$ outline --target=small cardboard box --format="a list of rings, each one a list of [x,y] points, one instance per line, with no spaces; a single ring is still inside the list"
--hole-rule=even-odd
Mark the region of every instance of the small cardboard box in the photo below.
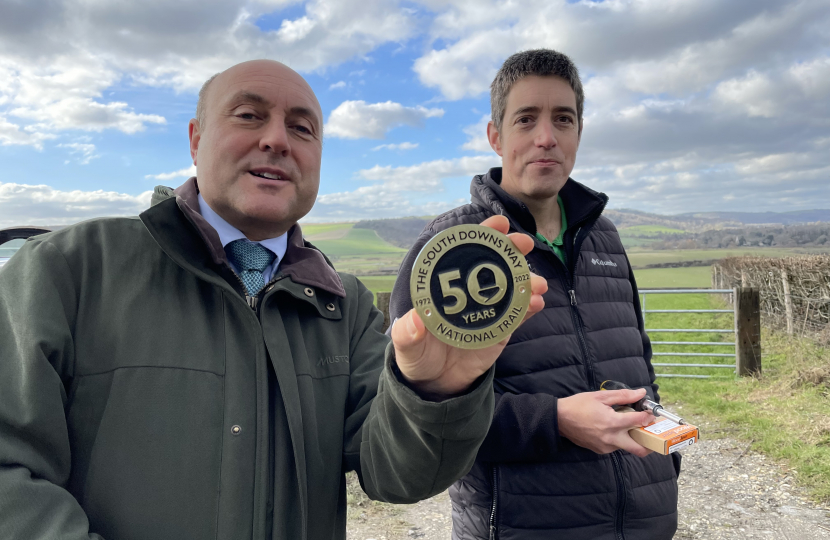
[[[650,425],[629,430],[629,434],[635,442],[659,454],[666,455],[692,445],[699,441],[699,429],[695,426],[686,424],[682,425],[665,418],[658,417]],[[624,408],[618,412],[625,412]],[[630,412],[630,408],[625,408]]]

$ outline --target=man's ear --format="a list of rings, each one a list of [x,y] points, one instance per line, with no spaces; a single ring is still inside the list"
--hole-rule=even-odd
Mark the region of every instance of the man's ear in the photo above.
[[[201,132],[199,124],[196,119],[191,119],[188,126],[190,147],[190,152],[194,166],[197,165],[197,158],[198,148],[201,136]]]
[[[489,143],[491,147],[498,155],[503,157],[503,154],[501,144],[500,135],[493,121],[489,121],[487,127],[487,136]]]

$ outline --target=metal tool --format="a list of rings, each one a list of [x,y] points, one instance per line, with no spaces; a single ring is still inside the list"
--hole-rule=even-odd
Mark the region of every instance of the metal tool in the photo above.
[[[663,417],[681,425],[687,424],[687,422],[679,416],[668,411],[659,404],[651,400],[645,396],[638,401],[628,405],[636,411],[649,411],[655,416]],[[622,382],[611,380],[606,380],[600,386],[600,390],[632,390],[629,386]]]

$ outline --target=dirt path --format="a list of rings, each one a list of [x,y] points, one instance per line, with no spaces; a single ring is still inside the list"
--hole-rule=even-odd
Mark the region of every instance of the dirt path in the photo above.
[[[802,490],[794,486],[791,471],[762,455],[747,450],[748,444],[728,438],[708,440],[704,438],[700,443],[683,452],[683,471],[680,478],[679,525],[674,540],[736,540],[741,539],[830,540],[830,507],[822,507],[809,501]],[[372,508],[371,516],[365,513],[363,521],[350,518],[348,540],[397,540],[401,539],[446,540],[450,538],[451,525],[449,497],[445,492],[433,498],[414,505],[396,506],[367,502]],[[718,427],[700,423],[702,434],[716,435]]]

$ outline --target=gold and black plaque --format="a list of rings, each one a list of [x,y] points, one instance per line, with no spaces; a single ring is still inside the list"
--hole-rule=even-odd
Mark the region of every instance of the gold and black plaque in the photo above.
[[[458,225],[445,230],[435,236],[423,247],[413,266],[410,283],[411,296],[414,307],[429,331],[444,343],[464,349],[479,349],[498,343],[514,331],[525,316],[531,296],[530,273],[525,258],[508,237],[491,228],[478,225]]]

